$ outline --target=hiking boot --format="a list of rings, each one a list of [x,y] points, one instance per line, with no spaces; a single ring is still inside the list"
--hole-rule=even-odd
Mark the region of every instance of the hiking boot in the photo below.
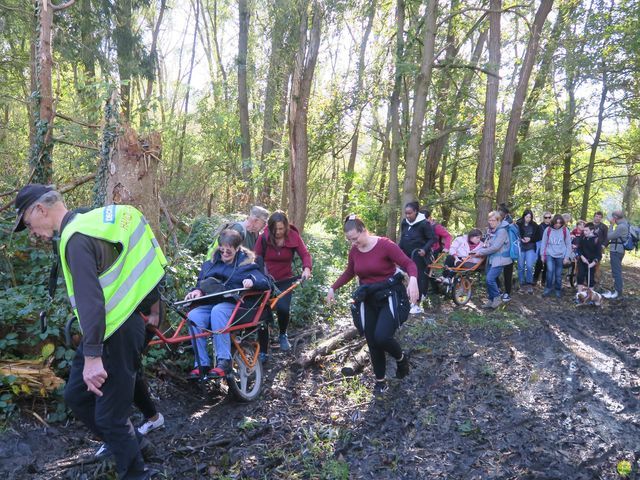
[[[542,295],[543,297],[547,297],[551,295],[551,289],[549,289],[545,288]]]
[[[94,454],[94,458],[101,460],[106,459],[114,455],[113,454],[113,453],[106,443],[103,443],[97,450]]]
[[[187,376],[187,378],[193,380],[201,378],[201,372],[199,367],[195,367]],[[210,366],[202,366],[202,370],[207,373],[210,371]]]
[[[227,376],[227,374],[231,372],[231,359],[217,359],[216,363],[216,367],[210,370],[208,374],[209,378],[223,378]]]
[[[285,332],[284,334],[280,334],[279,337],[280,350],[284,352],[290,351],[291,347],[291,345],[288,339],[288,336]]]
[[[560,290],[556,290],[555,293],[556,298],[561,298],[562,296],[562,292]]]
[[[504,303],[506,303],[504,299],[501,297],[497,297],[493,299],[493,300],[490,307],[488,308],[495,309],[499,307]]]
[[[388,390],[388,386],[385,380],[381,380],[383,381],[376,381],[374,387],[373,392],[375,397],[379,397],[383,396],[386,391]]]
[[[501,300],[506,303],[510,301],[511,301],[511,296],[509,294],[505,293],[501,296]]]
[[[534,292],[532,284],[531,286],[530,284],[527,288],[526,293],[530,295],[532,295]]]
[[[494,308],[493,307],[493,300],[490,299],[482,305],[481,308],[486,309]]]
[[[138,426],[138,431],[141,435],[145,435],[150,432],[157,429],[161,428],[164,424],[164,418],[162,414],[158,412],[156,420],[151,420],[149,419],[139,427]]]
[[[409,358],[407,354],[403,353],[402,359],[396,361],[397,368],[396,369],[396,378],[401,379],[405,377],[409,374],[410,369]]]
[[[413,304],[415,305],[412,305],[409,313],[412,314],[419,314],[423,313],[423,309],[417,304]]]
[[[140,452],[142,456],[145,461],[149,461],[155,457],[156,451],[154,445],[145,437],[141,437],[139,441]]]

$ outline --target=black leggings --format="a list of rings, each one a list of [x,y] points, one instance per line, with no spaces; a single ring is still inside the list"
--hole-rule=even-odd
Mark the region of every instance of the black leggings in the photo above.
[[[511,295],[513,282],[513,267],[514,265],[513,262],[507,265],[504,265],[503,272],[504,284],[504,292],[509,295]],[[501,287],[499,278],[497,282],[500,289]]]
[[[426,295],[428,288],[428,283],[427,270],[432,260],[428,252],[423,256],[419,255],[417,250],[414,250],[410,257],[416,265],[418,274],[417,277],[420,296]]]
[[[290,318],[290,309],[293,291],[280,298],[276,304],[276,313],[278,320],[279,330],[280,334],[286,334]],[[298,280],[298,278],[294,277],[285,280],[277,281],[276,285],[281,292],[285,290]]]
[[[149,388],[144,375],[144,369],[141,364],[136,376],[134,388],[134,394],[133,403],[143,414],[145,420],[155,416],[158,413],[154,402],[149,393]],[[148,345],[155,334],[148,330],[146,330],[144,349],[145,351]]]
[[[590,267],[579,259],[578,261],[577,282],[580,285],[587,286],[593,288],[595,284],[595,274],[596,266]],[[586,284],[588,280],[588,285]]]
[[[390,306],[390,299],[387,298],[381,301],[367,300],[362,303],[364,310],[363,320],[364,324],[365,336],[369,350],[373,369],[376,379],[381,380],[385,379],[386,365],[386,357],[385,353],[388,353],[398,361],[402,356],[402,348],[398,342],[394,337],[398,324],[392,313]]]

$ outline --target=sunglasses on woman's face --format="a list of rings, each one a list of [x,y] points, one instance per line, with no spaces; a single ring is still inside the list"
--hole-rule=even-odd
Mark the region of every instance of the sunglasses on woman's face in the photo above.
[[[549,216],[544,216],[544,219],[550,219],[553,217]]]

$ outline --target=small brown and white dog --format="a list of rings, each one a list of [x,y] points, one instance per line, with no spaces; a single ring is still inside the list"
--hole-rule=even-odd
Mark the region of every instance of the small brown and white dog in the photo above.
[[[578,285],[578,290],[575,296],[577,306],[578,305],[594,305],[600,307],[602,304],[602,295],[592,289],[582,285]]]

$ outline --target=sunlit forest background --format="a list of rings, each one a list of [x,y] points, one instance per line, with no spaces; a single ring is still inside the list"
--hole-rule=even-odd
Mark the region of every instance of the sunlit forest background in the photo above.
[[[370,220],[372,229],[393,237],[402,203],[416,198],[455,231],[483,221],[496,202],[506,202],[517,211],[530,207],[572,213],[576,218],[622,206],[633,213],[638,189],[639,4],[635,0],[526,2],[437,0],[415,1],[193,0],[189,2],[80,0],[59,4],[8,0],[0,6],[0,182],[4,214],[10,216],[11,191],[30,180],[71,187],[67,195],[72,205],[93,204],[104,180],[100,165],[109,154],[109,114],[115,115],[117,126],[130,125],[139,136],[160,133],[158,193],[174,220],[188,222],[199,214],[242,211],[252,202],[286,210],[297,224],[334,221],[347,211],[358,211]]]

